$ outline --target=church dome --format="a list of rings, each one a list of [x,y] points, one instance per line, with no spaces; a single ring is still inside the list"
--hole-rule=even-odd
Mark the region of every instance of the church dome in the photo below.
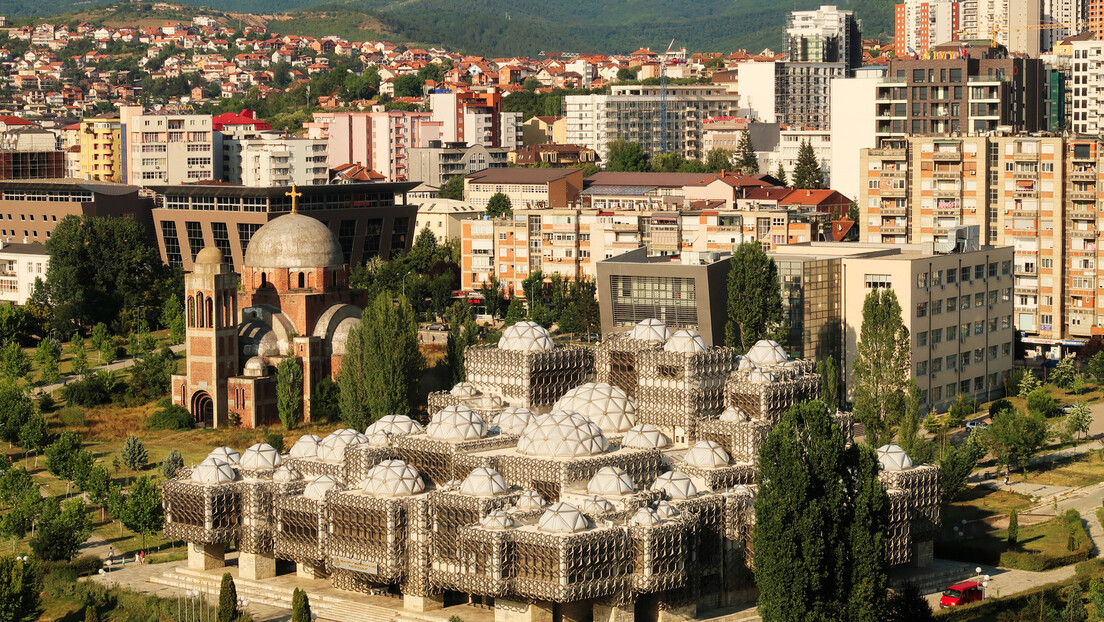
[[[217,247],[208,246],[202,249],[196,256],[194,263],[198,264],[215,265],[223,263],[223,255]]]
[[[327,226],[317,219],[297,213],[290,213],[275,218],[257,230],[250,240],[245,253],[244,265],[254,268],[291,268],[295,269],[340,268],[345,264],[344,255],[339,241],[336,236]]]

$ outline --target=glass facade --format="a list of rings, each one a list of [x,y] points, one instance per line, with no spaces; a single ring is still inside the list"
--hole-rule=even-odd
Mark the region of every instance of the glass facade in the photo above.
[[[632,326],[645,319],[652,318],[661,320],[672,330],[698,328],[697,294],[695,278],[618,275],[611,275],[612,307],[613,321],[616,326]]]

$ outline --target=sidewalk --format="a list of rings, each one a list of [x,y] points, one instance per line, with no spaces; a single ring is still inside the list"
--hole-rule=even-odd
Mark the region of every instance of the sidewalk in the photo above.
[[[34,388],[35,395],[42,393],[52,393],[60,389],[70,382],[79,378],[75,375],[61,377],[59,381],[53,384]],[[92,367],[88,371],[102,371],[100,370],[112,371],[124,369],[133,365],[135,361],[134,357],[129,357],[109,364]],[[170,348],[176,355],[185,350],[185,344],[170,346]]]

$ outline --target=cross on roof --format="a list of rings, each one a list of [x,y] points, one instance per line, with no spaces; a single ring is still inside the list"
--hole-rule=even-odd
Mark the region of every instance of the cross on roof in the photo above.
[[[297,198],[303,196],[303,194],[296,192],[296,186],[294,183],[291,187],[291,191],[285,193],[285,197],[286,196],[290,197],[292,201],[291,210],[292,213],[297,213]]]

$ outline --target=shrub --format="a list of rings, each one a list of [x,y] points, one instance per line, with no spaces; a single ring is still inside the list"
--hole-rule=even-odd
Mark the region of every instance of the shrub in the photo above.
[[[103,405],[111,402],[114,385],[114,379],[109,373],[99,372],[88,376],[84,379],[72,382],[63,387],[61,391],[63,398],[68,405],[89,407]]]
[[[1005,410],[1012,409],[1013,407],[1012,403],[1008,400],[1003,398],[995,401],[989,406],[988,413],[990,417]]]
[[[1090,551],[1088,547],[1084,547],[1080,550],[1075,551],[1066,555],[1054,556],[1038,553],[1015,551],[1008,551],[1000,555],[999,566],[1034,572],[1041,572],[1087,560]]]
[[[233,622],[238,615],[237,596],[235,584],[230,573],[224,573],[220,588],[217,611],[217,622]]]
[[[170,405],[154,412],[149,418],[146,423],[146,428],[156,430],[186,430],[192,428],[194,421],[192,415],[184,408],[180,406]]]
[[[156,401],[155,406],[159,408],[165,408],[169,407],[173,405],[171,396],[166,396],[161,398]]]
[[[278,453],[283,453],[284,449],[284,438],[282,434],[277,432],[272,432],[265,435],[264,442],[276,449]]]
[[[78,406],[71,406],[62,408],[58,412],[58,417],[64,426],[69,427],[84,427],[87,423],[85,415],[85,409]]]
[[[55,401],[52,394],[48,392],[43,392],[38,399],[38,408],[41,413],[47,413],[52,412],[56,405]]]
[[[68,564],[53,564],[48,567],[44,567],[42,580],[43,590],[46,594],[54,598],[64,598],[72,595],[79,576],[77,570]]]
[[[1027,395],[1027,407],[1029,412],[1034,414],[1037,413],[1049,418],[1058,412],[1057,401],[1042,388],[1039,388],[1034,390]]]
[[[966,417],[976,412],[978,404],[975,399],[960,393],[948,411],[949,416],[948,420],[950,427],[957,427],[962,424]]]

